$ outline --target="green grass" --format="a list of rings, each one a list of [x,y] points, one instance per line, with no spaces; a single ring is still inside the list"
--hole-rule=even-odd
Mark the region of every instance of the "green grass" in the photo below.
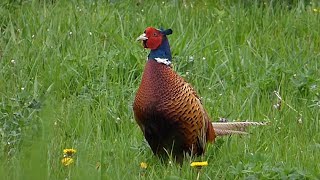
[[[320,42],[320,5],[313,2],[304,4],[296,1],[286,4],[271,4],[267,1],[246,3],[222,1],[213,2],[199,1],[195,2],[163,1],[75,1],[7,1],[0,2],[0,166],[1,179],[183,179],[196,179],[199,172],[201,179],[320,179]],[[235,119],[262,121],[271,121],[269,126],[250,129],[251,136],[223,138],[208,147],[205,156],[197,159],[209,161],[209,165],[198,171],[189,166],[190,159],[186,159],[182,168],[175,164],[164,164],[154,157],[133,117],[132,104],[143,70],[147,53],[135,39],[148,26],[172,28],[174,33],[169,36],[174,57],[174,69],[189,81],[203,98],[203,102],[212,119],[217,121],[220,116]],[[73,148],[77,150],[74,163],[65,168],[61,163],[64,148]],[[278,91],[283,100],[279,111],[272,106],[279,101],[273,91]],[[140,162],[147,162],[148,168],[144,171],[140,167]]]

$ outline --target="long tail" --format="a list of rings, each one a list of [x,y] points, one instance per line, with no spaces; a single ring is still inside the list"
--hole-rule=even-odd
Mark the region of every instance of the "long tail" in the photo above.
[[[246,131],[246,129],[250,126],[260,126],[269,124],[266,122],[212,122],[212,125],[214,129],[216,136],[220,136],[236,134],[248,134]]]

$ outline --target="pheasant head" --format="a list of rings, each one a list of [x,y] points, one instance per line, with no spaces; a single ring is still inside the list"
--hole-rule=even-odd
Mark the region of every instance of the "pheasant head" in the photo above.
[[[151,50],[150,55],[149,53],[148,59],[155,59],[158,61],[163,61],[163,63],[167,64],[167,65],[171,63],[172,57],[170,48],[168,40],[166,36],[172,34],[172,30],[170,29],[165,30],[153,28],[154,27],[147,27],[144,32],[144,33],[140,35],[137,39],[138,41],[142,41],[144,48],[147,48]]]

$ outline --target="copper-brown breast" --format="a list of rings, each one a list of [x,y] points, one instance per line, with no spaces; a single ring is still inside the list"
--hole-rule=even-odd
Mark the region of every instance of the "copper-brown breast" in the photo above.
[[[200,101],[192,87],[182,78],[175,73],[170,67],[152,60],[148,60],[143,75],[142,81],[137,93],[136,96],[133,107],[136,120],[143,132],[154,153],[159,154],[163,153],[163,148],[171,150],[174,155],[183,155],[183,152],[188,152],[194,154],[203,154],[207,140],[214,140],[214,134],[212,126],[206,113]]]

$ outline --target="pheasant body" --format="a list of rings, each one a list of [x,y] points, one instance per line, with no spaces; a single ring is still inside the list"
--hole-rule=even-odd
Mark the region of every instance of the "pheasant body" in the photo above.
[[[192,87],[173,71],[170,66],[156,62],[155,60],[149,59],[145,67],[142,80],[135,99],[134,106],[135,117],[147,140],[151,148],[155,154],[163,155],[171,153],[175,156],[181,155],[185,152],[197,155],[201,155],[204,151],[207,140],[213,141],[215,136],[214,135],[212,126],[207,115],[204,111],[202,106]],[[208,129],[211,130],[209,135],[206,134]]]

